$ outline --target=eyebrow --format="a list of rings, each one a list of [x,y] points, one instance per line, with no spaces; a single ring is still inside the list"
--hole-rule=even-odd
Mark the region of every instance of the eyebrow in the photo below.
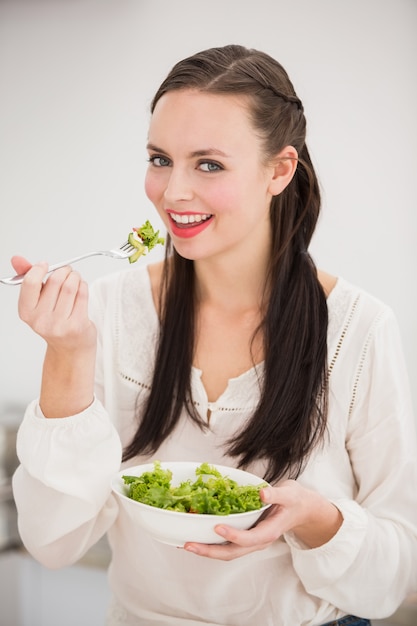
[[[189,154],[189,158],[194,158],[206,156],[221,156],[227,158],[228,156],[226,153],[216,148],[205,148],[203,149],[195,150]],[[167,155],[166,151],[151,143],[148,143],[146,147],[149,150],[162,153]]]

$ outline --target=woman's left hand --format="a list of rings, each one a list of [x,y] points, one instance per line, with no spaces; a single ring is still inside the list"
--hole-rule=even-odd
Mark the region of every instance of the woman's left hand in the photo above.
[[[336,533],[342,524],[343,518],[336,506],[318,493],[304,487],[294,480],[288,480],[275,487],[268,487],[261,490],[260,494],[263,502],[273,504],[256,526],[248,530],[238,530],[223,524],[215,527],[215,531],[228,543],[224,544],[210,544],[186,543],[184,549],[198,555],[226,561],[234,559],[258,550],[263,550],[282,536],[284,532],[292,531],[301,542],[305,544],[307,548],[315,548],[327,543]]]

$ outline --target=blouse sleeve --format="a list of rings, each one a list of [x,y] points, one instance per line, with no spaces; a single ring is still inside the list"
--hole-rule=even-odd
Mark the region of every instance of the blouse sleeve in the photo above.
[[[386,310],[368,336],[357,366],[350,416],[347,429],[346,444],[357,489],[355,500],[343,499],[333,501],[345,519],[338,533],[326,544],[316,549],[306,549],[289,533],[286,538],[291,550],[294,566],[306,590],[348,613],[376,618],[392,614],[407,595],[417,589],[417,453],[415,424],[407,375],[397,323],[390,310]]]
[[[101,538],[114,522],[118,512],[118,505],[111,493],[111,479],[120,469],[122,453],[120,437],[105,408],[102,368],[102,334],[112,335],[111,325],[103,329],[113,310],[106,301],[108,289],[101,285],[101,290],[94,287],[90,310],[91,316],[97,327],[99,338],[96,378],[96,396],[92,405],[79,414],[57,419],[45,419],[37,401],[32,402],[28,407],[18,432],[17,443],[17,452],[20,464],[13,478],[13,491],[18,513],[19,532],[25,546],[34,557],[46,566],[56,568],[76,562],[85,552]]]
[[[121,456],[120,440],[100,402],[96,399],[91,407],[79,414],[65,418],[47,419],[42,416],[37,401],[29,405],[18,433],[17,450],[20,464],[13,478],[13,490],[18,513],[19,530],[23,543],[34,557],[48,567],[60,567],[76,562],[109,528],[117,515],[117,504],[111,493],[111,479],[120,468]]]

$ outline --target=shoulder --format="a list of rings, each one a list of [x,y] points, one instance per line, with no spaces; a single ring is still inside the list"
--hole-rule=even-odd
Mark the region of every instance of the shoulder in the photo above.
[[[351,283],[342,277],[338,277],[327,299],[329,314],[329,319],[336,323],[346,322],[348,318],[358,323],[360,322],[366,326],[375,322],[375,320],[384,317],[394,317],[392,310],[389,306],[380,299],[376,297],[359,286]]]
[[[396,316],[388,305],[362,288],[339,277],[327,300],[329,316],[328,331],[328,342],[329,360],[333,367],[337,363],[346,367],[348,363],[356,367],[362,367],[367,357],[376,352],[395,352],[402,349],[402,345]]]
[[[337,277],[321,270],[317,270],[317,276],[320,283],[327,298],[337,284]]]
[[[353,310],[359,309],[363,315],[368,314],[371,318],[375,315],[386,314],[392,313],[390,309],[384,302],[358,286],[341,277],[330,274],[321,270],[317,270],[317,276],[326,296],[329,312],[329,317],[338,317],[340,322],[340,316],[344,317],[348,314],[352,314]]]
[[[95,322],[102,318],[117,318],[125,323],[130,322],[136,317],[152,319],[156,316],[155,311],[151,276],[146,265],[133,266],[125,270],[109,274],[94,281],[90,286],[90,312]]]
[[[380,319],[394,317],[391,309],[382,301],[358,286],[349,282],[342,277],[337,277],[319,269],[318,278],[326,295],[329,317],[329,343],[341,334],[345,336],[350,327],[354,327],[356,332],[361,331],[366,334]]]

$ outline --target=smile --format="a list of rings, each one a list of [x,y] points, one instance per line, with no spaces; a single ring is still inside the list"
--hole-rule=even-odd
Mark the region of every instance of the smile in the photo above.
[[[174,236],[183,239],[188,239],[198,235],[206,229],[212,221],[213,215],[211,214],[176,213],[168,210],[171,221],[171,231]]]
[[[207,220],[213,216],[210,214],[189,214],[181,213],[183,214],[174,213],[170,213],[170,216],[174,222],[178,225],[187,225],[198,224]]]

